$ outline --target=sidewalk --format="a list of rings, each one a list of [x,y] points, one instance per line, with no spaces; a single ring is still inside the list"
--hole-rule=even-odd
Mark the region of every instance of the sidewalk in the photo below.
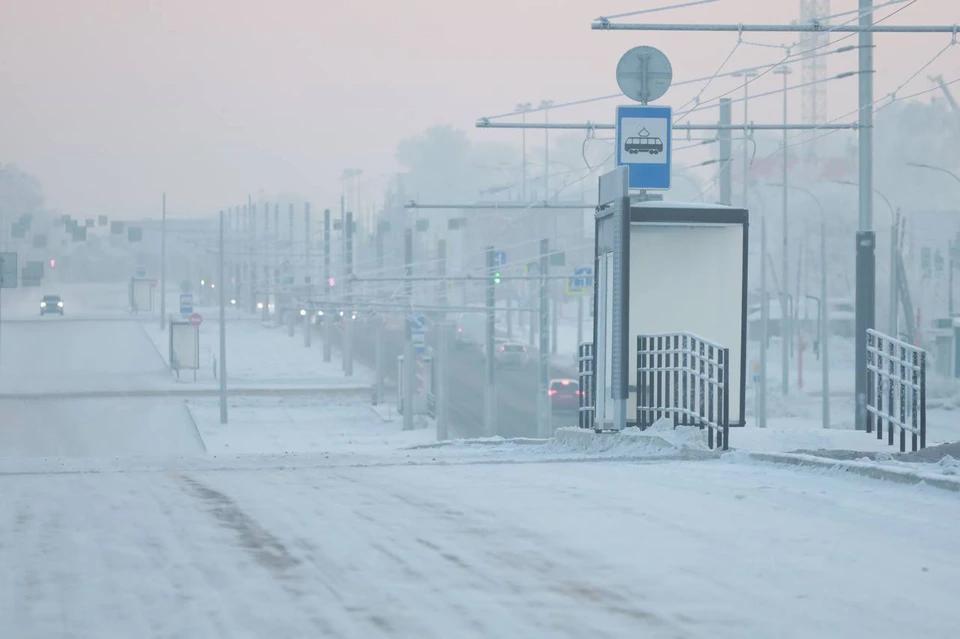
[[[353,377],[345,377],[342,368],[342,360],[335,351],[331,362],[323,362],[323,342],[314,334],[310,348],[304,346],[302,331],[297,331],[293,337],[288,336],[286,328],[267,325],[254,319],[238,319],[227,321],[226,331],[227,349],[227,378],[229,388],[345,388],[369,389],[373,381],[374,373],[355,363]],[[208,319],[200,325],[200,368],[194,383],[192,370],[180,371],[180,382],[205,387],[219,384],[214,371],[219,365],[219,322]],[[165,363],[169,366],[169,325],[162,333],[157,322],[140,324]]]

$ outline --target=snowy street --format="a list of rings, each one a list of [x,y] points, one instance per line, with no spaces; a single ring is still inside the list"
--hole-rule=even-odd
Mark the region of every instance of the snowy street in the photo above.
[[[189,636],[194,637],[587,637],[859,637],[950,636],[960,618],[953,603],[960,560],[954,551],[960,513],[953,494],[765,466],[717,462],[406,465],[402,464],[344,466],[334,458],[265,458],[260,469],[231,470],[231,461],[210,462],[208,470],[71,473],[45,472],[0,478],[4,525],[0,557],[6,569],[0,616],[17,637]],[[905,592],[910,592],[909,615],[903,610]]]

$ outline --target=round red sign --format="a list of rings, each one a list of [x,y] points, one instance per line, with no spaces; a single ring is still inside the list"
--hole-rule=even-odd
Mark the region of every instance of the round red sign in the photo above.
[[[191,326],[198,326],[202,323],[203,317],[198,313],[192,313],[189,319]]]

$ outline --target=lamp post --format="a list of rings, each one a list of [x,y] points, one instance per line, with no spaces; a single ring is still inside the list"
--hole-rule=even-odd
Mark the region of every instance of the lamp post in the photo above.
[[[953,318],[954,309],[953,298],[953,273],[955,265],[954,254],[957,248],[957,240],[950,241],[950,248],[948,256],[949,275],[948,280],[948,315]],[[960,176],[953,172],[945,168],[924,163],[914,162],[907,162],[906,164],[911,167],[925,169],[942,173],[947,174],[960,184]]]
[[[522,130],[522,176],[521,201],[527,202],[527,167],[526,144],[526,129],[525,126]],[[530,102],[526,103],[521,103],[517,105],[516,109],[521,115],[522,124],[526,125],[526,114],[533,108]]]
[[[897,264],[898,254],[898,219],[899,215],[889,198],[874,187],[872,191],[884,201],[890,213],[891,244],[890,257],[890,285],[889,334],[893,337],[897,337],[897,310],[899,285]],[[854,187],[858,187],[857,183],[845,180],[832,180],[833,183]]]
[[[819,319],[822,329],[822,335],[820,339],[822,352],[821,356],[822,394],[822,428],[830,428],[829,369],[829,309],[827,287],[826,216],[825,210],[821,202],[814,193],[803,187],[789,185],[788,188],[804,193],[815,202],[821,213],[820,246],[821,259],[820,270],[820,298]],[[783,185],[774,183],[769,186],[782,187]]]

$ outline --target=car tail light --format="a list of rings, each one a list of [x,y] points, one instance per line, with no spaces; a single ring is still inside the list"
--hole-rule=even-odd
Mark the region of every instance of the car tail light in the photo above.
[[[548,395],[552,396],[557,394],[557,390],[555,389],[551,389],[549,390],[548,391]]]
[[[564,386],[568,386],[570,383],[570,381],[568,380],[562,380],[561,383]]]
[[[522,348],[522,352],[526,352],[526,350],[527,350],[525,346],[523,347]]]
[[[505,346],[501,346],[501,352],[506,352],[506,350]]]

